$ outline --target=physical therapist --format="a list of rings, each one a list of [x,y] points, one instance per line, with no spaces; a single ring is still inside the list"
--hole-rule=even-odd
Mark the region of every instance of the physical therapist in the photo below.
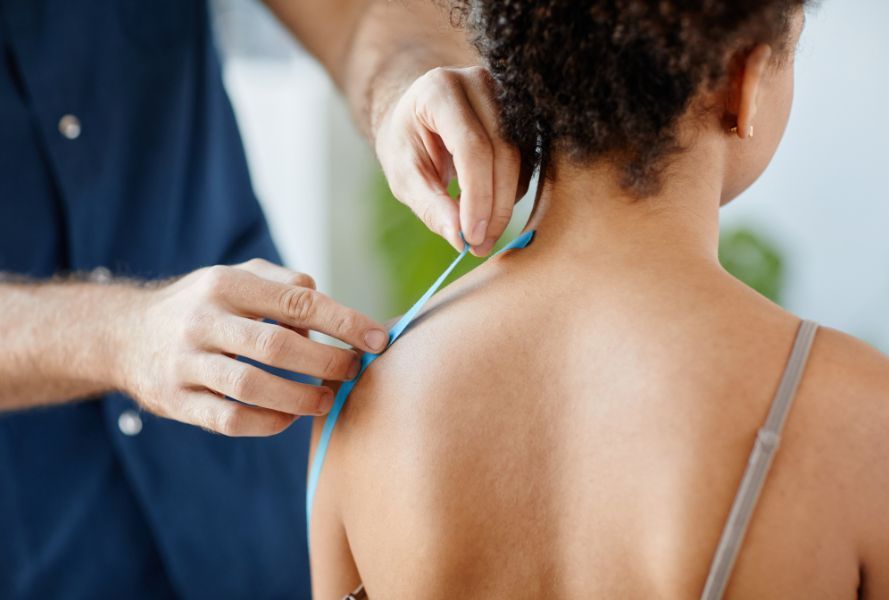
[[[204,0],[0,0],[0,493],[0,598],[308,598],[304,499],[308,419],[294,423],[299,416],[326,413],[333,399],[330,389],[270,373],[254,363],[341,381],[356,373],[356,354],[308,340],[306,330],[326,332],[364,351],[382,350],[388,338],[382,325],[314,291],[311,278],[282,268],[252,189],[234,116],[223,86]],[[395,194],[457,248],[461,229],[478,254],[487,254],[507,224],[517,192],[520,166],[517,152],[498,139],[490,82],[459,34],[452,31],[447,10],[433,0],[268,0],[269,7],[328,71],[349,101],[358,124],[372,142]],[[465,193],[457,205],[446,195],[445,183],[456,174]]]

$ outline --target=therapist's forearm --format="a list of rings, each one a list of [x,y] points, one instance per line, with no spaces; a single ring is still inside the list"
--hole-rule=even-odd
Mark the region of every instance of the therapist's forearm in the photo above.
[[[468,241],[475,255],[487,255],[508,226],[517,199],[524,195],[531,173],[523,168],[519,150],[502,135],[497,104],[497,86],[489,70],[481,62],[464,31],[452,23],[467,17],[459,12],[467,3],[444,0],[265,0],[302,43],[323,64],[347,98],[356,121],[374,149],[393,195],[410,208],[432,231],[442,236],[459,252]],[[455,177],[460,183],[459,204],[450,197],[448,185]]]
[[[124,326],[117,317],[126,313],[124,309],[141,292],[135,286],[120,284],[106,285],[88,282],[48,282],[44,283],[0,283],[0,412],[62,402],[95,395],[115,387],[115,372],[118,361],[118,338]]]
[[[428,0],[265,0],[279,18],[322,63],[346,97],[359,127],[373,141],[379,120],[406,88],[420,76],[433,68],[443,66],[465,66],[479,63],[477,55],[461,32],[450,25],[446,2]]]
[[[435,67],[450,66],[466,66],[478,63],[478,57],[461,32],[449,24],[447,13],[435,2],[428,0],[406,0],[402,2],[380,1],[372,2],[360,24],[343,66],[342,87],[357,121],[370,140],[374,141],[380,120],[405,90],[419,77]]]
[[[176,279],[151,283],[116,280],[106,284],[84,282],[0,283],[0,410],[21,409],[95,395],[106,390],[119,390],[132,397],[145,411],[231,436],[266,436],[282,432],[299,416],[325,414],[333,403],[333,391],[327,387],[292,381],[236,359],[242,357],[280,369],[323,379],[345,381],[353,378],[361,365],[355,352],[315,342],[299,332],[309,330],[323,332],[366,352],[381,352],[389,339],[382,325],[316,291],[312,278],[258,258],[237,265],[204,267]]]

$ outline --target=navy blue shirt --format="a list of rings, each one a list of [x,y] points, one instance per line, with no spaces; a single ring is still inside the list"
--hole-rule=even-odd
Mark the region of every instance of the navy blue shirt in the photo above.
[[[205,0],[0,0],[0,270],[38,278],[105,267],[119,277],[158,278],[182,274],[205,265],[238,262],[254,257],[279,259],[251,186],[232,108],[223,88]],[[309,420],[271,439],[231,439],[142,413],[140,432],[119,425],[121,415],[137,409],[130,399],[114,394],[97,399],[0,416],[0,598],[304,598],[310,596],[303,501]]]

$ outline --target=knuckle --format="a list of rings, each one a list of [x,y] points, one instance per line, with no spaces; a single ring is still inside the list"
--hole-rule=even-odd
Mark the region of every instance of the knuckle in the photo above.
[[[232,397],[243,401],[250,394],[253,381],[249,369],[239,365],[230,369],[226,376],[227,378],[227,387]]]
[[[261,331],[257,336],[255,342],[256,351],[263,361],[274,361],[280,358],[284,354],[287,343],[287,336],[285,330],[279,328],[275,329],[268,328]]]
[[[492,215],[491,223],[497,227],[505,227],[511,219],[512,215],[511,207],[502,206],[495,206]]]
[[[298,411],[302,414],[311,414],[317,411],[324,398],[324,393],[323,388],[317,387],[315,388],[306,390],[301,396],[298,401]]]
[[[313,289],[316,289],[316,284],[314,279],[310,276],[306,274],[302,273],[296,273],[287,281],[288,285]]]
[[[434,82],[449,82],[453,80],[453,73],[449,68],[438,66],[427,71],[425,77]]]
[[[492,209],[494,202],[494,190],[490,186],[481,183],[471,186],[466,186],[462,193],[465,199],[465,207],[468,214],[476,214],[479,218],[484,217],[490,218]],[[461,202],[461,209],[463,208]]]
[[[323,373],[322,375],[324,379],[331,379],[335,378],[338,374],[338,361],[336,355],[331,353],[327,358],[326,363],[323,369]]]
[[[303,323],[307,322],[314,312],[314,307],[316,299],[314,290],[308,288],[292,287],[284,291],[281,296],[281,308],[285,315],[290,315],[297,323]]]
[[[429,102],[441,98],[442,94],[451,95],[455,93],[459,86],[458,75],[451,69],[444,67],[435,67],[426,73],[423,78],[428,85],[423,86],[423,94],[419,97]]]
[[[223,408],[215,415],[211,428],[219,433],[228,436],[237,436],[243,431],[245,416],[244,409],[240,406],[231,402],[227,402],[225,407]]]
[[[259,268],[267,266],[271,263],[261,258],[252,258],[244,263],[244,267],[255,268]]]
[[[196,348],[200,347],[205,343],[208,326],[209,316],[207,312],[197,307],[186,312],[183,318],[183,322],[181,332],[182,338],[189,347]]]
[[[207,268],[204,274],[203,279],[206,294],[212,298],[220,298],[225,295],[231,282],[231,268],[225,266],[218,265]]]
[[[342,334],[350,334],[358,328],[359,324],[358,320],[354,314],[350,311],[346,310],[337,316],[334,325],[334,330]]]
[[[343,361],[339,353],[335,351],[330,351],[326,357],[325,364],[322,370],[322,379],[334,379],[345,373],[346,369]]]
[[[488,69],[480,65],[473,65],[466,68],[465,71],[470,77],[486,82],[492,81],[492,75]]]

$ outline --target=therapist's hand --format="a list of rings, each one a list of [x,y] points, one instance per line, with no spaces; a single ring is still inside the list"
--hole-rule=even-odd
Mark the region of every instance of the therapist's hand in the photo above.
[[[487,255],[508,224],[516,201],[527,191],[528,176],[522,173],[519,151],[500,137],[494,90],[489,72],[480,66],[463,68],[434,68],[415,80],[384,112],[374,130],[375,149],[393,194],[412,209],[430,230],[440,235],[459,251],[464,247],[459,235],[461,230],[477,255]],[[447,194],[447,185],[455,175],[462,192],[457,204]]]
[[[299,415],[321,415],[330,410],[334,396],[330,388],[292,382],[235,359],[238,355],[268,365],[329,380],[348,380],[356,375],[360,362],[355,352],[315,342],[305,337],[306,330],[321,331],[364,351],[381,351],[389,338],[383,326],[315,291],[312,278],[259,259],[233,267],[216,266],[198,270],[168,285],[145,291],[128,312],[126,341],[120,349],[120,386],[151,412],[230,436],[268,436],[286,429]],[[260,319],[272,319],[282,325],[266,323]]]

